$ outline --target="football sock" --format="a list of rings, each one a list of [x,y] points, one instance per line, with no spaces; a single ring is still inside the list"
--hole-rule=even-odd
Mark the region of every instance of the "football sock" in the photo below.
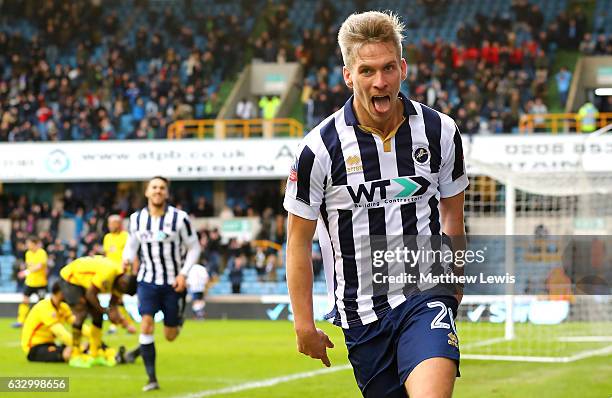
[[[96,326],[92,326],[91,328],[90,341],[90,355],[96,356],[97,355],[102,343],[102,330]]]
[[[26,318],[29,311],[29,305],[24,303],[20,303],[18,309],[18,313],[17,322],[22,324],[24,323]]]
[[[156,352],[154,342],[154,336],[152,335],[141,334],[139,339],[140,343],[140,350],[145,366],[146,372],[149,378],[149,382],[157,381],[156,377],[155,368],[155,364]]]
[[[73,349],[77,352],[81,352],[81,342],[82,332],[81,328],[79,328],[73,325],[72,331],[73,339]]]

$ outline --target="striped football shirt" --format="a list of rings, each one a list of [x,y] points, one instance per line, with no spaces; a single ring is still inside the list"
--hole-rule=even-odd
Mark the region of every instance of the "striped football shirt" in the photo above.
[[[305,219],[318,220],[317,232],[322,249],[328,294],[334,303],[334,309],[330,314],[335,324],[347,328],[374,322],[406,300],[406,295],[436,287],[431,284],[418,283],[413,286],[372,283],[373,275],[381,272],[391,274],[389,267],[398,265],[386,264],[381,268],[374,268],[372,250],[388,248],[386,240],[440,236],[442,232],[439,208],[440,198],[456,196],[469,185],[464,165],[461,138],[457,126],[451,118],[424,105],[410,100],[400,93],[404,109],[404,122],[384,139],[360,126],[353,110],[351,97],[344,106],[313,129],[302,141],[288,179],[284,202],[287,211]],[[419,261],[417,268],[402,264],[407,273],[426,273],[442,264],[431,261]],[[396,247],[407,246],[406,241],[392,244]]]
[[[152,216],[146,207],[137,211],[130,216],[129,229],[129,237],[123,255],[124,259],[132,260],[138,254],[140,264],[137,276],[137,281],[160,285],[173,284],[177,275],[185,268],[183,272],[186,276],[194,261],[188,265],[185,257],[188,249],[195,246],[199,255],[199,240],[187,213],[172,206],[167,206],[165,213],[161,216]]]

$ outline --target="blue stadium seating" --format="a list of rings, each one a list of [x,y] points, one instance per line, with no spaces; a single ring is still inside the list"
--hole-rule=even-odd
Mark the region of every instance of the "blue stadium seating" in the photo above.
[[[12,293],[16,291],[16,282],[12,280],[13,266],[14,261],[15,257],[11,255],[2,255],[0,258],[0,293]]]

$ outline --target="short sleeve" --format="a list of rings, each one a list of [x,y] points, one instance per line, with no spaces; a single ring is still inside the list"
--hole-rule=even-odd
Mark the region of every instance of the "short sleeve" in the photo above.
[[[197,232],[194,228],[188,214],[185,213],[182,225],[179,232],[180,232],[181,238],[185,245],[189,246],[191,244],[198,241],[198,237]]]
[[[439,175],[439,184],[440,196],[443,198],[454,196],[464,191],[469,184],[465,167],[461,136],[458,128],[453,122],[454,130],[452,140],[449,140],[444,156]]]
[[[295,162],[290,170],[283,204],[285,209],[289,212],[303,218],[311,220],[317,220],[324,195],[324,184],[326,175],[317,159],[315,154],[308,145],[303,145],[298,152]]]

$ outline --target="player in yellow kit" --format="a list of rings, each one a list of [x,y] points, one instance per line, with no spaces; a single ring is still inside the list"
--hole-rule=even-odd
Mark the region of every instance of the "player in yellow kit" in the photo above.
[[[117,304],[122,294],[134,295],[136,291],[136,277],[125,272],[122,265],[102,256],[80,257],[62,268],[60,272],[60,284],[66,302],[70,305],[75,317],[72,327],[73,348],[75,352],[70,362],[72,366],[89,367],[97,358],[101,342],[103,315],[107,313],[111,322],[126,326],[126,320],[122,318],[117,308]],[[90,353],[94,358],[82,357],[79,352],[83,323],[88,314],[92,319],[92,326],[90,334]],[[98,298],[98,293],[111,293],[109,308],[102,308]]]
[[[108,226],[109,232],[104,236],[103,241],[104,254],[108,258],[118,263],[122,263],[122,254],[128,238],[128,232],[122,229],[122,221],[120,216],[115,214],[108,217]]]
[[[122,254],[128,238],[128,233],[122,227],[122,220],[119,215],[113,214],[107,218],[107,223],[109,231],[103,238],[103,247],[105,256],[110,259],[122,265]],[[118,309],[123,319],[127,320],[126,330],[131,334],[136,333],[136,327],[135,322],[125,308],[121,298],[118,303]],[[117,330],[113,323],[109,329],[109,333],[113,333]]]
[[[21,327],[25,320],[29,310],[30,296],[35,293],[38,297],[38,300],[42,300],[45,296],[47,292],[47,254],[42,247],[41,240],[35,236],[29,237],[27,243],[28,249],[25,254],[26,269],[20,272],[18,276],[25,279],[22,302],[18,308],[18,313],[17,322],[12,326],[17,327]]]
[[[59,283],[55,283],[52,288],[52,293],[51,297],[39,301],[31,310],[26,317],[22,331],[21,338],[21,346],[29,361],[44,362],[67,362],[71,356],[72,348],[72,337],[64,325],[72,322],[74,318],[69,306],[63,301],[64,297],[60,287]],[[62,343],[60,345],[56,344],[57,339]]]

